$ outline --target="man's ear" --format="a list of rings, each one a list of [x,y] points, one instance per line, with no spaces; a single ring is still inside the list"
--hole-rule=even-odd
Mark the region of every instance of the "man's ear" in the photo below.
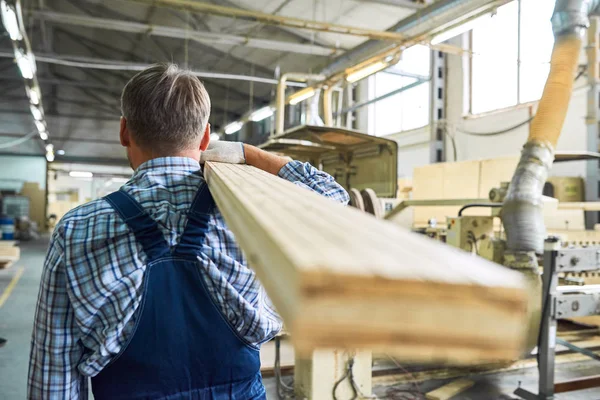
[[[207,124],[207,125],[200,143],[200,148],[199,146],[200,151],[204,151],[207,149],[210,142],[210,137],[211,133],[210,124]]]
[[[120,122],[120,142],[123,147],[130,147],[131,143],[130,138],[130,133],[127,127],[127,120],[123,117],[121,117]]]

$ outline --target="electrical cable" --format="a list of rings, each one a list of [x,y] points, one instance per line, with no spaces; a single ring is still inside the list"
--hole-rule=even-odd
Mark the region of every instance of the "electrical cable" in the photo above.
[[[279,400],[283,400],[285,399],[292,398],[294,390],[292,386],[287,385],[283,380],[282,377],[280,361],[280,350],[281,338],[277,335],[274,340],[275,342],[275,354],[274,373],[276,381],[277,396]]]
[[[470,208],[499,208],[503,206],[503,203],[471,203],[473,204],[468,204],[462,207],[458,212],[458,217],[462,216],[463,211]]]
[[[13,147],[23,143],[27,141],[33,137],[34,135],[38,133],[37,130],[34,130],[29,133],[23,137],[7,142],[4,142],[0,143],[0,149],[3,149]]]
[[[501,135],[507,133],[527,124],[533,120],[535,116],[533,116],[518,124],[508,128],[497,131],[491,132],[473,132],[464,130],[460,128],[456,128],[456,130],[464,134],[472,136],[477,136],[481,137]]]

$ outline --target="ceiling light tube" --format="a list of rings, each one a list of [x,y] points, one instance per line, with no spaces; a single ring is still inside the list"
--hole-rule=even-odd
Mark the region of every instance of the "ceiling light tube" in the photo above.
[[[54,147],[52,144],[48,144],[47,146],[46,144],[46,158],[48,162],[53,162],[55,158],[54,151]]]
[[[41,109],[38,106],[31,104],[30,107],[31,112],[35,120],[39,121],[43,120],[43,113]]]
[[[460,25],[454,27],[438,34],[433,37],[430,41],[430,45],[435,45],[439,44],[459,35],[467,32],[473,29],[479,25],[483,22],[488,18],[490,18],[491,14],[485,14],[485,15],[475,18]]]
[[[220,135],[217,134],[217,133],[213,133],[210,135],[210,139],[213,141],[217,141],[220,140]]]
[[[19,69],[24,79],[32,79],[35,73],[35,62],[32,53],[26,53],[20,49],[15,49],[15,56],[17,63]]]
[[[93,173],[88,171],[70,171],[69,174],[70,177],[79,178],[91,178],[93,177]]]
[[[296,92],[289,97],[289,102],[291,105],[295,105],[314,96],[316,92],[315,93],[315,89],[311,87],[307,87],[307,88],[301,90],[297,92]]]
[[[35,120],[34,122],[36,126],[36,127],[39,132],[46,131],[46,126],[44,121]]]
[[[250,120],[256,122],[258,122],[270,117],[273,115],[273,110],[270,106],[266,106],[254,112],[250,115]]]
[[[243,123],[239,121],[235,121],[225,126],[224,132],[228,135],[231,134],[235,133],[241,130]]]
[[[48,133],[45,131],[40,131],[39,134],[40,138],[44,141],[48,140]]]
[[[11,6],[4,0],[0,1],[0,9],[2,22],[12,41],[22,40],[23,38],[19,24],[19,21],[16,8]]]
[[[26,85],[26,91],[31,103],[32,104],[37,105],[40,103],[41,95],[39,88],[40,87],[34,86],[30,87]]]
[[[61,156],[65,154],[65,151],[61,149],[59,150],[57,150],[56,153],[57,155],[61,155]]]
[[[346,78],[347,81],[353,83],[363,79],[375,73],[385,69],[390,65],[383,61],[378,61],[378,62],[368,65],[363,68],[353,72],[349,73]]]

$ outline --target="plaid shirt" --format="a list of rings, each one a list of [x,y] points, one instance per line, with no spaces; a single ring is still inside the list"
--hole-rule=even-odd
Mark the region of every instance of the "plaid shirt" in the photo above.
[[[28,399],[88,399],[87,377],[95,376],[118,354],[133,333],[132,317],[143,296],[142,283],[147,258],[129,229],[105,200],[99,199],[72,210],[62,219],[53,232],[42,276],[33,331],[28,382]],[[204,274],[209,292],[241,337],[257,346],[273,337],[281,329],[281,321],[264,290],[251,270],[218,210],[212,216],[204,248],[209,261],[198,260],[198,266]],[[205,184],[198,162],[188,158],[168,157],[154,159],[141,165],[122,189],[133,196],[158,224],[169,244],[175,245],[186,224],[186,213],[200,186]],[[330,176],[305,163],[294,161],[284,166],[279,173],[280,177],[310,189],[339,202],[348,203],[348,194]]]

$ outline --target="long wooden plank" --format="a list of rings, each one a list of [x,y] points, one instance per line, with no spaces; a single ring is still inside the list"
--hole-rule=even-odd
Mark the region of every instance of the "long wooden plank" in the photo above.
[[[464,378],[455,380],[441,387],[426,394],[426,400],[448,400],[457,395],[463,392],[473,386],[475,382]]]
[[[205,173],[212,194],[226,221],[289,329],[298,352],[307,354],[316,348],[364,348],[391,353],[404,360],[467,363],[489,360],[506,360],[520,357],[525,337],[526,295],[522,278],[518,273],[423,237],[349,207],[343,206],[289,182],[246,165],[207,163]]]

